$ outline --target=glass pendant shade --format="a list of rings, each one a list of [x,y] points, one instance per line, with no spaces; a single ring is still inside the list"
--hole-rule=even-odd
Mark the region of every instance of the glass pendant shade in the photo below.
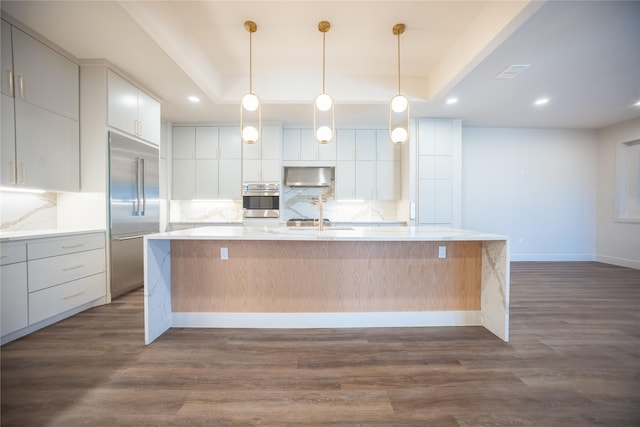
[[[326,126],[320,126],[316,131],[316,138],[319,143],[324,144],[328,143],[332,140],[333,136],[333,131],[330,127]]]
[[[242,107],[246,110],[252,112],[256,110],[259,107],[260,101],[256,94],[251,93],[247,93],[249,94],[244,95],[242,99]]]
[[[244,142],[251,144],[256,142],[259,136],[259,131],[253,126],[245,126],[242,130],[242,137]]]
[[[327,111],[331,108],[333,104],[333,100],[332,99],[328,94],[324,93],[321,94],[316,97],[316,108],[317,108],[321,111]]]
[[[405,96],[401,95],[397,95],[391,99],[391,107],[393,111],[397,113],[401,113],[405,111],[408,107],[408,100]]]
[[[255,22],[247,20],[244,24],[245,29],[249,32],[250,37],[249,50],[249,92],[242,97],[240,105],[240,127],[242,142],[249,144],[254,144],[260,139],[262,121],[261,116],[261,103],[260,99],[252,90],[252,34],[257,31],[257,26]]]

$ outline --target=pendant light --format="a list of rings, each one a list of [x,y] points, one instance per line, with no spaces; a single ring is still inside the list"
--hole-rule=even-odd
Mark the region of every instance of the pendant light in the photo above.
[[[253,92],[252,85],[252,34],[257,31],[257,26],[255,22],[251,21],[244,21],[244,27],[249,33],[249,92],[242,97],[240,108],[240,127],[242,140],[248,144],[254,144],[260,139],[262,122],[261,115],[261,103],[259,97]]]
[[[318,143],[323,144],[327,144],[333,139],[335,126],[334,111],[334,103],[332,98],[325,92],[325,49],[326,45],[325,40],[326,34],[330,28],[330,23],[327,21],[321,21],[318,25],[319,31],[323,33],[323,58],[322,81],[322,93],[315,98],[313,122],[314,126],[314,134]]]
[[[400,76],[400,35],[404,33],[405,29],[405,24],[399,23],[392,27],[393,34],[397,36],[398,68],[398,94],[391,99],[389,107],[389,134],[391,141],[395,144],[402,144],[409,139],[409,101],[405,96],[401,95]]]

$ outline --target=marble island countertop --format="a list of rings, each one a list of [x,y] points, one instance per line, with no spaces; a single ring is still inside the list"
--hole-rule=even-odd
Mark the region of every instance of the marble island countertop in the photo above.
[[[430,226],[420,226],[416,227],[404,226],[377,226],[371,227],[338,225],[326,227],[321,231],[316,227],[289,227],[283,226],[271,227],[223,226],[204,227],[147,235],[146,239],[181,240],[295,240],[310,241],[321,240],[354,241],[368,240],[375,241],[474,241],[497,240],[509,240],[508,236],[480,232],[446,227]]]

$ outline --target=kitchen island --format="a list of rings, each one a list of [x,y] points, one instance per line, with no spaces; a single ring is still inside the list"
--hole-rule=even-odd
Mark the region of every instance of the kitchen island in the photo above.
[[[509,239],[505,236],[441,227],[330,227],[323,230],[312,228],[212,226],[145,236],[145,341],[148,345],[171,327],[288,328],[483,326],[504,341],[508,341],[509,303]]]

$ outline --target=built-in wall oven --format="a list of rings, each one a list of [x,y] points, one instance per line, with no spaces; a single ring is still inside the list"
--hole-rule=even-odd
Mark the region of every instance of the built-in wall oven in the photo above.
[[[245,218],[279,218],[280,183],[243,183],[243,209]]]

